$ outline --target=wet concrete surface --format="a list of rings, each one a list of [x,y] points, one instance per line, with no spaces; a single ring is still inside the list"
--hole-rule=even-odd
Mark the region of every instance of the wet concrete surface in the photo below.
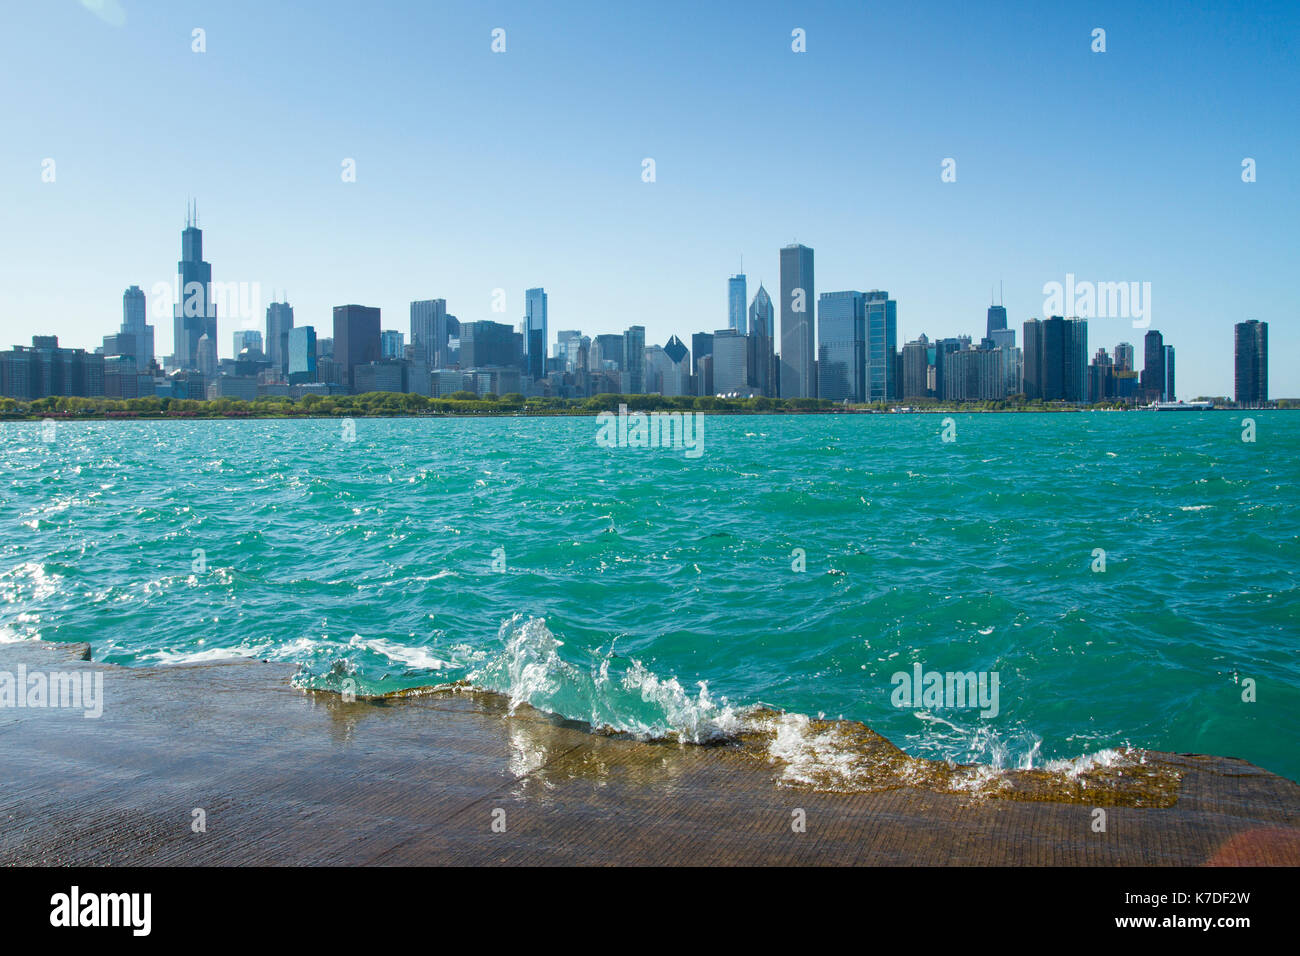
[[[0,645],[0,670],[102,671],[105,702],[102,718],[86,720],[79,709],[0,707],[0,865],[718,864],[799,865],[1300,865],[1300,786],[1237,759],[1149,753],[1147,765],[1173,783],[1159,806],[1103,802],[1106,831],[1095,831],[1095,806],[1077,797],[986,798],[902,783],[869,792],[822,792],[780,783],[780,768],[755,746],[653,743],[603,736],[522,706],[511,716],[503,697],[475,692],[448,692],[352,702],[291,687],[292,667],[249,660],[130,669],[91,662],[87,646],[24,642]],[[195,810],[202,810],[205,831],[195,832]]]

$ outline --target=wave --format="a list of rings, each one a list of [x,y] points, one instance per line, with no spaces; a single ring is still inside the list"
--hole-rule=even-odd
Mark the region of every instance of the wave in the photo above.
[[[625,733],[648,739],[673,739],[693,743],[707,743],[734,738],[742,729],[739,712],[725,700],[715,701],[708,692],[707,682],[700,681],[694,694],[686,690],[675,677],[661,678],[636,660],[617,657],[612,642],[608,652],[595,651],[585,665],[564,658],[564,644],[550,631],[544,619],[516,614],[502,624],[498,637],[505,649],[485,665],[469,673],[468,678],[474,685],[508,696],[512,712],[522,704],[572,719],[585,720],[592,728],[605,733]]]
[[[909,755],[862,722],[830,720],[774,710],[760,704],[738,706],[710,694],[706,680],[689,692],[675,676],[661,677],[637,659],[620,657],[612,644],[576,661],[542,618],[515,614],[502,623],[497,637],[501,648],[467,673],[465,680],[392,692],[402,696],[436,692],[489,694],[504,697],[509,715],[525,707],[584,724],[595,733],[682,744],[732,746],[772,766],[777,784],[826,792],[871,792],[910,787],[970,796],[1150,807],[1171,806],[1176,800],[1180,773],[1166,764],[1148,763],[1145,752],[1129,748],[1109,749],[1067,760],[1037,761],[1042,739],[1032,734],[1018,757],[986,727],[971,732],[960,752],[977,752],[984,762],[966,763]],[[384,654],[411,667],[440,671],[456,666],[425,650],[357,636],[348,645]],[[323,690],[356,672],[346,661],[336,660],[328,673],[315,675],[303,686]],[[932,715],[917,716],[961,734],[963,729]]]

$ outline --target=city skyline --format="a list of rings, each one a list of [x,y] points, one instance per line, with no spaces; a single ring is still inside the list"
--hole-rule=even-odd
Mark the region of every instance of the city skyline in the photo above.
[[[728,277],[727,327],[691,333],[695,356],[674,333],[663,346],[646,344],[644,326],[632,326],[620,334],[560,330],[550,348],[547,296],[544,286],[525,290],[526,315],[515,327],[486,319],[461,323],[442,299],[411,301],[408,333],[382,326],[382,309],[354,304],[333,307],[332,336],[318,341],[313,325],[305,323],[315,355],[302,354],[308,342],[298,335],[295,359],[288,355],[295,314],[290,303],[273,301],[265,310],[265,332],[247,326],[260,307],[258,294],[212,282],[212,265],[203,259],[203,238],[193,200],[187,205],[175,286],[155,289],[154,315],[171,308],[178,351],[156,357],[145,293],[135,284],[124,290],[120,331],[105,335],[91,368],[83,350],[57,345],[57,334],[33,335],[31,350],[0,351],[0,394],[17,399],[59,394],[129,398],[138,396],[232,398],[387,391],[436,396],[463,391],[572,398],[604,393],[657,393],[667,396],[761,396],[860,404],[925,400],[981,402],[1012,398],[1085,404],[1119,401],[1129,404],[1176,401],[1175,349],[1157,328],[1145,332],[1141,372],[1134,367],[1132,342],[1114,342],[1114,358],[1100,346],[1089,365],[1088,317],[1052,315],[1024,320],[1020,347],[1002,304],[989,305],[983,339],[967,335],[929,340],[925,333],[899,347],[896,302],[883,290],[815,292],[814,250],[796,242],[781,248],[781,353],[776,353],[772,304],[761,282],[745,313],[745,274]],[[1254,406],[1268,401],[1268,324],[1252,320],[1234,324],[1234,402]],[[218,313],[234,309],[244,326],[233,332],[230,358],[217,359]],[[1105,316],[1113,304],[1128,303],[1130,290],[1121,284],[1100,290],[1085,282],[1086,302],[1097,300]],[[1075,277],[1068,276],[1066,302],[1075,303]]]
[[[519,321],[523,290],[543,284],[554,301],[550,327],[599,331],[644,325],[649,342],[726,325],[719,285],[743,261],[749,281],[779,296],[777,250],[795,238],[817,249],[821,289],[887,289],[898,304],[898,341],[979,333],[979,308],[1000,280],[1012,327],[1044,313],[1042,285],[1073,274],[1094,282],[1151,282],[1154,324],[1179,343],[1179,383],[1186,394],[1232,394],[1232,371],[1222,361],[1222,323],[1271,321],[1276,355],[1295,355],[1300,333],[1287,321],[1295,235],[1297,129],[1277,112],[1295,97],[1293,7],[1273,7],[1268,38],[1222,11],[1110,6],[1006,16],[1004,58],[966,41],[983,15],[956,7],[910,19],[895,11],[797,11],[760,3],[738,19],[721,10],[693,11],[686,31],[670,16],[626,16],[584,7],[415,10],[380,4],[363,23],[324,3],[314,17],[244,4],[194,13],[131,4],[120,27],[71,2],[15,10],[12,32],[49,43],[1,41],[10,77],[50,74],[31,95],[2,100],[10,140],[0,164],[14,195],[0,255],[24,280],[5,284],[0,300],[14,339],[56,327],[68,345],[92,348],[115,319],[122,287],[170,281],[177,196],[200,195],[216,278],[288,289],[298,322],[326,326],[334,304],[361,301],[379,306],[393,328],[412,302],[439,295],[462,320]],[[148,134],[156,117],[210,113],[217,147],[200,150]],[[837,147],[803,155],[786,147],[785,114],[843,128]],[[70,234],[105,237],[70,271],[61,247]],[[1269,393],[1300,394],[1300,371],[1278,363]],[[1182,102],[1232,102],[1207,128]],[[885,36],[870,73],[853,53],[866,35]],[[729,75],[748,77],[729,109],[697,88],[731,89]],[[437,42],[440,81],[423,80],[422,52]],[[348,48],[359,68],[343,77],[328,66],[335,51]],[[412,116],[392,106],[414,90],[426,104]],[[691,83],[657,64],[695,62]],[[1134,337],[1126,321],[1115,320],[1106,342]],[[508,31],[506,53],[492,53],[490,30]],[[159,353],[169,352],[170,323],[156,323]],[[1092,52],[1090,32],[1105,26],[1108,50]],[[1194,66],[1210,55],[1224,67],[1211,78]],[[791,51],[793,28],[807,31],[807,53]],[[1233,305],[1226,317],[1203,307],[1207,297]],[[506,290],[506,313],[490,311],[496,289]],[[1257,181],[1242,181],[1244,158],[1257,162]],[[195,27],[206,30],[205,52],[190,49]],[[944,159],[955,159],[956,181],[941,181]],[[54,181],[41,181],[45,158],[58,164]],[[355,182],[340,179],[343,161],[355,161]],[[654,159],[654,181],[643,181],[643,159]],[[224,318],[219,355],[232,344]],[[59,49],[53,72],[42,56]]]

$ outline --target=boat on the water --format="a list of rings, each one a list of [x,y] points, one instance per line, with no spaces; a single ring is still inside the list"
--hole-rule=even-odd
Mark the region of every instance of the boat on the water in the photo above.
[[[1189,402],[1180,401],[1172,402],[1154,402],[1149,406],[1157,411],[1194,411],[1211,410],[1215,407],[1213,401],[1206,400]]]

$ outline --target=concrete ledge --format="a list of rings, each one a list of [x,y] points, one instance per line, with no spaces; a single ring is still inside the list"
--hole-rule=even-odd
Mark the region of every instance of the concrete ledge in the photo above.
[[[1147,763],[1177,782],[1168,807],[1108,805],[1106,832],[1092,832],[1093,807],[1086,801],[1043,798],[988,799],[899,783],[873,792],[830,793],[777,785],[778,769],[745,742],[707,748],[609,738],[524,707],[509,717],[502,697],[476,692],[446,692],[351,703],[290,687],[291,666],[248,661],[128,669],[86,661],[87,646],[25,642],[0,645],[0,669],[102,670],[106,703],[101,719],[85,719],[78,709],[0,708],[0,865],[493,864],[1300,865],[1300,786],[1242,761],[1197,755],[1150,754]],[[206,833],[191,828],[195,808],[205,811]],[[795,811],[806,814],[806,832],[792,832]],[[504,810],[505,833],[493,831]]]

